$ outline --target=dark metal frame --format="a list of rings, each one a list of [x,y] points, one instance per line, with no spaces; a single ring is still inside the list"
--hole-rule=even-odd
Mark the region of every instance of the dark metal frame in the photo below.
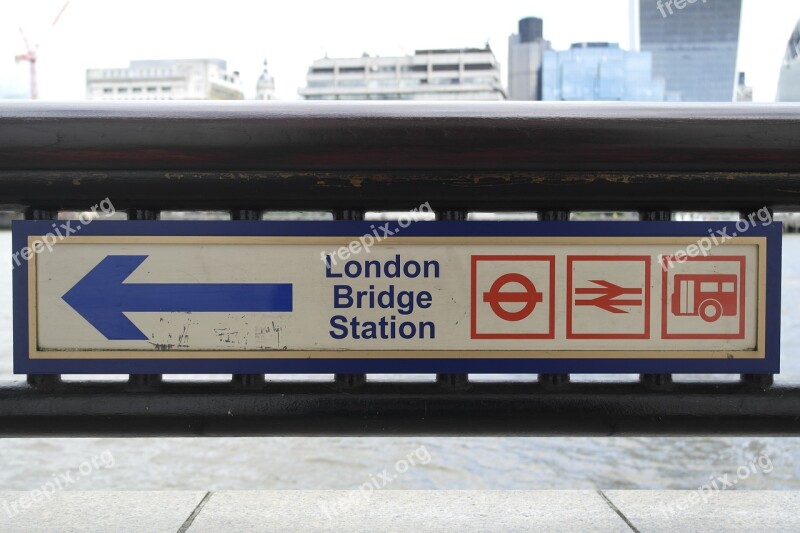
[[[96,436],[347,435],[396,435],[401,434],[438,435],[631,435],[750,434],[797,435],[800,409],[800,389],[775,385],[767,390],[745,383],[703,384],[674,384],[657,390],[641,383],[570,383],[559,386],[535,382],[447,384],[441,381],[426,383],[369,382],[355,386],[339,382],[274,382],[249,386],[239,383],[165,383],[149,385],[129,383],[65,383],[48,387],[0,386],[0,430],[3,436]]]
[[[0,205],[24,210],[28,219],[55,219],[58,210],[83,209],[108,197],[132,219],[155,219],[163,209],[227,209],[235,220],[259,219],[263,210],[330,210],[339,220],[360,220],[366,210],[409,209],[430,201],[440,220],[464,220],[468,211],[538,211],[540,220],[569,220],[569,210],[635,210],[643,220],[668,220],[674,210],[732,210],[749,213],[760,208],[795,210],[800,202],[800,107],[787,105],[548,105],[539,103],[372,105],[248,104],[79,104],[23,104],[0,105]],[[266,382],[263,375],[234,375],[230,383],[167,383],[158,375],[131,375],[127,383],[64,383],[59,376],[29,376],[27,384],[0,384],[0,436],[158,435],[495,434],[800,434],[800,387],[772,386],[772,375],[743,375],[738,383],[674,384],[670,375],[641,375],[638,383],[571,383],[568,375],[539,375],[536,382],[475,383],[465,374],[439,374],[435,383],[370,383],[363,374],[345,375],[329,383]]]

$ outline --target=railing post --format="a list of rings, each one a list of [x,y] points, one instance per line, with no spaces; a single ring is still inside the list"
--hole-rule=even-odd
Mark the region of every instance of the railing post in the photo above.
[[[230,211],[231,220],[238,221],[254,221],[261,220],[263,212],[261,210],[251,209],[235,209]]]
[[[741,374],[740,379],[741,383],[763,389],[769,388],[773,384],[774,380],[773,374]],[[740,220],[747,220],[749,224],[757,219],[756,215],[765,209],[769,217],[768,220],[770,221],[774,220],[774,210],[770,207],[766,206],[762,206],[755,209],[743,209],[740,213]]]
[[[673,382],[673,376],[670,374],[639,374],[639,382],[645,387],[653,389],[661,389],[670,387]],[[639,211],[639,217],[640,221],[671,221],[672,217],[672,212],[668,210],[659,210],[655,211]]]
[[[233,374],[231,380],[233,384],[242,387],[259,387],[266,384],[265,374]],[[254,221],[261,220],[263,214],[261,210],[251,209],[235,209],[230,211],[230,219],[236,221]]]
[[[541,221],[563,221],[565,222],[570,220],[570,210],[543,210],[537,212],[538,220]]]
[[[672,211],[668,210],[659,210],[657,211],[639,211],[639,217],[640,221],[672,221]]]
[[[27,383],[32,386],[42,388],[56,385],[62,382],[60,374],[31,374],[26,377]],[[58,210],[53,208],[48,208],[28,207],[24,212],[24,218],[27,220],[56,220],[58,217]]]
[[[464,210],[441,210],[436,212],[436,220],[441,221],[466,221],[468,217],[468,211]]]
[[[129,384],[137,386],[154,386],[160,384],[163,380],[161,374],[130,374],[128,382]],[[134,221],[137,220],[158,220],[160,217],[160,211],[152,209],[128,209],[127,212],[128,216],[128,220]]]
[[[342,388],[355,388],[364,385],[367,380],[366,374],[334,374],[334,380],[336,385]],[[334,220],[351,221],[360,221],[364,220],[364,211],[351,209],[337,209],[332,212]]]
[[[463,388],[469,385],[469,374],[436,374],[436,381],[439,386],[446,388]],[[438,210],[436,213],[436,220],[441,221],[466,221],[468,217],[468,211],[464,210]]]
[[[560,387],[566,385],[570,382],[570,374],[538,374],[537,380],[541,385],[549,387]],[[570,220],[570,210],[542,210],[537,213],[539,221],[560,221],[564,222]]]
[[[774,381],[774,374],[740,374],[740,382],[746,385],[762,389],[766,389],[773,385]]]

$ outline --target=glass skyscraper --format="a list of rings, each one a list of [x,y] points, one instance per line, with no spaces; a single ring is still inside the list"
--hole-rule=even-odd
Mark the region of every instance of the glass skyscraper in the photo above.
[[[665,78],[668,99],[684,101],[732,101],[736,82],[736,62],[741,12],[741,0],[639,0],[639,12],[640,50],[652,52],[654,76]]]
[[[541,100],[541,85],[540,80],[543,52],[550,48],[550,43],[543,38],[543,20],[535,17],[527,17],[518,22],[518,33],[513,34],[509,37],[508,66],[508,95],[510,100]]]
[[[653,80],[650,54],[646,52],[631,52],[622,50],[617,43],[575,43],[566,51],[545,50],[543,58],[542,69],[542,100],[583,101],[663,101],[665,97],[663,80]]]
[[[780,73],[777,96],[776,100],[780,102],[800,102],[800,20],[791,35],[787,47]]]

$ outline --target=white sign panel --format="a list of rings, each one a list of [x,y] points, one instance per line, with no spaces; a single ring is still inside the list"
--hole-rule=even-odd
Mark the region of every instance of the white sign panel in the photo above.
[[[291,235],[85,235],[70,237],[31,258],[27,265],[28,327],[29,359],[417,359],[765,359],[766,237],[738,237],[692,258],[684,252],[697,238],[654,236],[619,237],[565,236],[393,236],[353,254],[348,247],[354,237]],[[38,238],[28,234],[29,244]]]

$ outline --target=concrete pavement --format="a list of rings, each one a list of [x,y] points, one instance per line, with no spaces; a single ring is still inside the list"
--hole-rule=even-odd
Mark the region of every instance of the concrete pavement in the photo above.
[[[455,531],[461,532],[512,531],[670,532],[675,531],[800,531],[800,518],[795,511],[800,503],[800,492],[782,491],[717,491],[704,495],[695,491],[604,491],[582,490],[522,491],[381,490],[366,495],[356,491],[282,491],[174,491],[170,492],[124,491],[64,491],[48,494],[14,491],[0,492],[0,530],[5,533],[62,531],[85,532],[145,531],[149,532],[292,531],[356,532]]]

